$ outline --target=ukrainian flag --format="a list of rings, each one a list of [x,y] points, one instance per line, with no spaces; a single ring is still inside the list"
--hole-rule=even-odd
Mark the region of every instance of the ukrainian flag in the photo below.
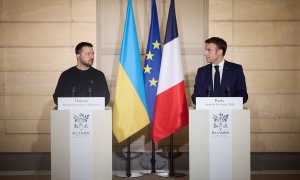
[[[120,62],[119,66],[116,86],[116,90],[113,108],[113,132],[118,142],[121,142],[131,136],[135,133],[150,123],[149,118],[147,110],[147,105],[145,95],[143,75],[137,36],[133,10],[132,5],[132,1],[128,0],[126,19],[124,28],[122,45],[120,55]]]

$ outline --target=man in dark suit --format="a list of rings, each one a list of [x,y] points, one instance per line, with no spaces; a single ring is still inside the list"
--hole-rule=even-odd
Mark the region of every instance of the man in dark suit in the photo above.
[[[242,66],[228,61],[224,59],[227,47],[227,43],[223,39],[216,37],[211,37],[205,41],[205,50],[204,54],[206,57],[206,59],[209,64],[202,67],[198,69],[197,74],[195,80],[194,91],[191,97],[194,104],[196,104],[196,97],[243,97],[243,103],[246,103],[248,99],[247,89],[244,75]]]

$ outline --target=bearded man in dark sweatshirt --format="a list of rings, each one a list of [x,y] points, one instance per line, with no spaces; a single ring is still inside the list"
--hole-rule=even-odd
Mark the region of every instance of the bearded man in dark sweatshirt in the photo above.
[[[107,105],[110,99],[110,95],[106,79],[104,73],[92,67],[94,60],[94,55],[93,44],[86,42],[81,42],[76,46],[75,50],[77,61],[77,65],[70,68],[62,73],[58,81],[53,97],[55,104],[57,104],[57,98],[60,97],[105,97],[105,105]]]

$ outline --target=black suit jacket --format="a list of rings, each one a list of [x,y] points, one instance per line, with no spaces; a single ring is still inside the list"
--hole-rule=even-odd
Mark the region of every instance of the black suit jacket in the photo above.
[[[229,62],[225,60],[224,64],[222,77],[221,82],[221,97],[225,97],[229,96],[234,97],[243,97],[243,103],[247,102],[248,98],[247,90],[244,73],[243,74],[243,69],[241,65]],[[202,67],[198,69],[197,74],[195,80],[194,91],[191,97],[194,104],[196,104],[196,97],[204,97],[213,96],[213,87],[212,68],[212,64],[208,64],[208,65]]]

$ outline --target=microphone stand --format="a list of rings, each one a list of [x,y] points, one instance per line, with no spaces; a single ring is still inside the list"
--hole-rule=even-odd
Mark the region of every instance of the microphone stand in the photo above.
[[[72,97],[74,97],[76,91],[76,87],[74,85],[72,88]]]
[[[208,90],[207,88],[208,93],[207,97],[210,97],[211,96],[211,92],[212,90],[211,86],[208,86]]]
[[[227,97],[231,97],[231,95],[230,91],[231,91],[229,86],[227,86],[225,92],[227,96]]]
[[[88,88],[89,96],[90,97],[92,97],[92,88],[90,87]]]

